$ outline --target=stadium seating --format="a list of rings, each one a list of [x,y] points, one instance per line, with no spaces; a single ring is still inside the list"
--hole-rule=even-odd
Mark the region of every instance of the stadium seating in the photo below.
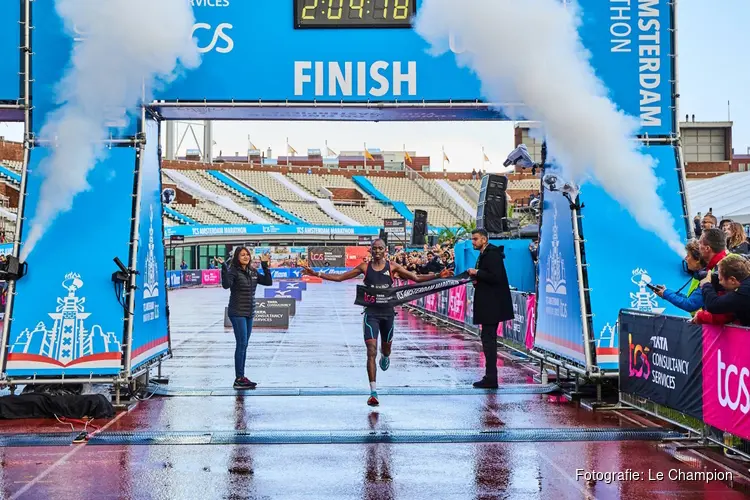
[[[291,173],[287,176],[315,196],[320,196],[319,192],[319,188],[343,188],[358,189],[357,185],[349,178],[343,175],[329,174],[317,175],[319,174],[295,173]]]
[[[299,217],[312,224],[319,225],[341,225],[340,222],[332,218],[320,209],[317,203],[309,201],[281,201],[277,203],[285,210]]]
[[[435,198],[423,190],[412,181],[406,178],[392,177],[374,177],[369,179],[375,187],[387,197],[392,200],[401,201],[405,202],[412,212],[418,209],[428,211],[428,221],[429,225],[440,227],[456,227],[461,221],[458,216],[440,206]]]
[[[15,171],[19,172],[19,174],[22,170],[22,162],[20,161],[6,160],[2,160],[0,164],[10,168]]]
[[[290,222],[280,217],[261,206],[250,201],[243,195],[232,189],[224,184],[219,180],[213,177],[204,170],[182,170],[181,173],[205,189],[220,195],[228,197],[244,208],[274,223],[288,224]],[[221,218],[237,218],[241,221],[235,224],[249,224],[252,222],[239,214],[233,214],[237,217],[235,217],[219,212]],[[190,214],[182,212],[185,215],[192,218]]]

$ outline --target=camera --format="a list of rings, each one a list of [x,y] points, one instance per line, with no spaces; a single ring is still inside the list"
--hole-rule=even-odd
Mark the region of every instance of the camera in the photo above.
[[[536,167],[538,166],[533,160],[529,153],[525,144],[521,144],[509,154],[503,165],[507,167],[511,165],[519,165],[523,168]]]

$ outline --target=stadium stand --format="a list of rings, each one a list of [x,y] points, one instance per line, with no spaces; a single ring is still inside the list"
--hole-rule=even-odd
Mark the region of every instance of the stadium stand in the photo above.
[[[337,162],[319,165],[311,160],[294,158],[285,165],[272,161],[268,163],[246,163],[236,159],[209,164],[196,161],[163,160],[162,182],[167,187],[176,188],[177,196],[165,210],[164,221],[167,226],[201,224],[219,225],[263,223],[282,224],[351,225],[382,226],[383,219],[404,217],[411,221],[415,209],[427,210],[429,224],[433,227],[452,227],[472,217],[481,183],[467,174],[452,173],[446,174],[408,168],[392,171],[382,168],[366,169],[357,164],[363,160],[353,157],[349,165],[338,156]],[[12,239],[17,208],[19,183],[22,167],[22,144],[0,141],[0,238],[4,233],[5,241]],[[521,174],[510,174],[509,192],[515,203],[522,205],[529,194],[539,191],[539,178]]]
[[[204,170],[181,170],[179,172],[205,189],[229,198],[245,209],[273,222],[287,225],[289,221],[280,217],[261,206],[252,202],[240,193],[230,188],[217,179],[213,177]],[[241,222],[224,222],[224,224],[249,224],[253,222],[237,214],[233,214],[225,209],[221,210],[209,209],[208,205],[216,205],[212,203],[201,208],[224,220],[238,220]],[[202,223],[200,218],[193,217],[189,213],[185,213],[187,216],[197,220]],[[183,213],[178,207],[177,211]]]
[[[321,210],[315,202],[305,200],[275,179],[266,172],[243,170],[228,170],[227,172],[250,188],[268,197],[277,203],[285,210],[299,217],[312,224],[323,225],[342,225],[338,221],[332,218]]]
[[[373,177],[369,179],[376,188],[391,200],[403,201],[412,212],[418,209],[428,211],[428,221],[430,225],[440,227],[456,227],[462,220],[457,215],[446,209],[438,205],[437,200],[430,194],[423,190],[413,181],[406,178],[390,177]]]

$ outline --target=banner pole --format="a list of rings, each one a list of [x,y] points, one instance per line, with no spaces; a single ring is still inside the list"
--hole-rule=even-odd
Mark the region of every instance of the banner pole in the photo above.
[[[32,50],[31,27],[31,9],[30,0],[21,0],[22,4],[23,40],[22,52],[23,78],[22,82],[24,119],[24,140],[21,179],[19,190],[18,204],[12,255],[18,258],[20,251],[21,241],[25,208],[30,151],[33,147],[32,116],[31,69]],[[5,374],[7,359],[7,346],[9,340],[16,284],[15,281],[9,281],[7,287],[6,303],[2,331],[2,335],[0,339],[0,378],[5,378]]]
[[[133,216],[131,227],[130,252],[128,268],[130,272],[127,299],[126,323],[124,335],[124,378],[129,378],[131,374],[132,344],[134,325],[135,303],[137,273],[137,264],[139,245],[142,182],[141,173],[143,166],[145,150],[145,138],[146,108],[142,106],[141,111],[138,135],[141,140],[136,148],[136,158],[134,175]]]
[[[579,215],[578,209],[572,207],[571,211],[574,241],[574,247],[576,259],[576,265],[578,281],[578,289],[580,305],[580,311],[582,323],[582,331],[584,343],[584,350],[587,367],[587,372],[592,372],[594,368],[594,360],[591,345],[594,340],[591,335],[588,312],[586,306],[586,294],[583,267],[581,248],[583,241],[580,235],[578,223]]]

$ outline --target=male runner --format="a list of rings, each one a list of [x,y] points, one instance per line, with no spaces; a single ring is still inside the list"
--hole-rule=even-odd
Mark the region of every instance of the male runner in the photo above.
[[[395,262],[390,262],[385,258],[386,249],[385,242],[379,238],[372,243],[371,250],[372,260],[368,263],[363,262],[350,271],[339,275],[316,272],[307,266],[301,266],[305,275],[316,276],[328,281],[341,282],[356,278],[361,274],[365,274],[364,285],[375,288],[389,288],[393,286],[393,274],[419,283],[442,277],[448,277],[453,274],[448,270],[444,270],[440,273],[431,273],[423,275],[416,275]],[[376,388],[376,361],[378,332],[382,339],[380,366],[383,371],[387,370],[390,364],[389,358],[392,344],[395,312],[393,307],[383,306],[366,306],[364,312],[364,319],[363,324],[365,341],[367,349],[367,370],[370,383],[371,394],[367,402],[369,406],[379,406]]]

